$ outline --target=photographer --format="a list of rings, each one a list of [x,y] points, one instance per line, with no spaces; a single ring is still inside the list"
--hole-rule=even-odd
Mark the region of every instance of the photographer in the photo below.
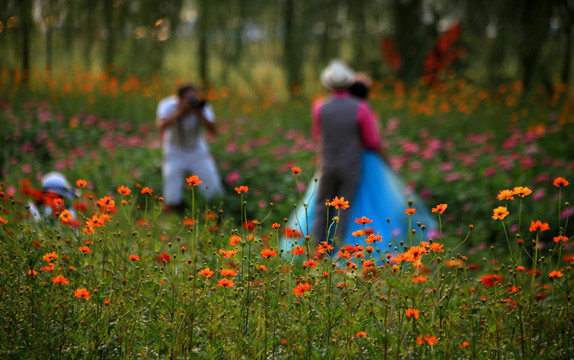
[[[206,141],[203,136],[204,126],[211,134],[216,134],[215,115],[211,106],[198,98],[198,94],[195,88],[189,84],[178,89],[177,95],[166,97],[159,102],[157,110],[157,125],[161,132],[163,157],[162,168],[164,207],[164,211],[176,211],[180,212],[184,210],[183,193],[185,176],[196,175],[204,182],[199,187],[207,198],[223,195],[223,190],[216,165],[212,158]]]

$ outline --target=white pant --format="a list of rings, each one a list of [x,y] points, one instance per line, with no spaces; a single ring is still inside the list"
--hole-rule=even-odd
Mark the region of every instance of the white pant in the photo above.
[[[171,152],[164,155],[162,167],[163,185],[163,196],[165,205],[180,205],[183,201],[183,193],[186,176],[197,175],[203,184],[198,185],[204,196],[211,198],[215,196],[222,196],[224,192],[216,165],[208,151],[199,148],[198,151],[186,152]]]

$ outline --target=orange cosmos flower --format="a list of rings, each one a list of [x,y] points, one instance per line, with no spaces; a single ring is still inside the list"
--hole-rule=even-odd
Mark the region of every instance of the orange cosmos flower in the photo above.
[[[65,210],[61,212],[59,216],[59,220],[64,224],[69,224],[72,220],[72,214],[69,210]]]
[[[319,243],[317,247],[317,251],[322,254],[326,252],[330,252],[331,251],[335,248],[326,241],[322,241],[324,242]]]
[[[305,247],[298,245],[295,248],[291,249],[292,256],[293,255],[301,255],[305,253]]]
[[[414,283],[427,282],[427,278],[423,276],[417,276],[412,279],[412,280]]]
[[[161,263],[165,263],[169,264],[171,261],[171,259],[170,254],[166,253],[167,252],[162,252],[157,256],[156,261],[161,264]]]
[[[235,246],[241,242],[242,240],[243,239],[239,236],[235,234],[234,234],[230,236],[229,240],[229,244],[233,246]]]
[[[261,271],[266,271],[267,269],[265,265],[258,265],[256,268]]]
[[[279,223],[276,223],[272,224],[272,229],[279,229],[281,225]]]
[[[125,186],[122,185],[117,188],[117,192],[122,195],[127,196],[131,194],[131,191],[129,187]]]
[[[234,286],[234,281],[230,279],[222,279],[218,281],[218,286],[228,288],[230,288]]]
[[[292,167],[292,172],[296,175],[300,173],[301,173],[301,169],[298,167]]]
[[[96,205],[100,207],[103,212],[109,211],[113,211],[114,210],[116,205],[114,200],[107,196],[106,196],[96,201]]]
[[[206,267],[206,268],[198,272],[198,273],[206,278],[213,276],[214,272],[208,267]]]
[[[363,217],[355,219],[355,223],[357,223],[363,225],[368,224],[373,222],[374,221],[368,218],[363,216]]]
[[[436,336],[431,336],[427,334],[425,334],[423,338],[417,337],[416,343],[421,345],[426,343],[431,346],[435,345],[437,344],[437,340]]]
[[[2,217],[0,217],[0,223],[1,225],[5,225],[9,222],[7,220]]]
[[[417,212],[415,208],[407,208],[409,209],[405,209],[405,213],[408,215],[411,215]]]
[[[87,226],[83,228],[82,231],[87,234],[93,234],[95,231],[94,227],[90,226]]]
[[[429,248],[430,251],[438,252],[440,253],[444,252],[443,248],[443,244],[437,243],[432,243]]]
[[[52,282],[56,284],[69,284],[69,280],[65,277],[61,275],[59,275],[51,279]]]
[[[186,181],[189,186],[196,186],[202,183],[203,181],[198,179],[200,178],[196,175],[189,176],[191,177],[186,178]]]
[[[76,186],[79,188],[83,188],[87,186],[87,181],[83,179],[78,179],[76,182]]]
[[[559,278],[563,276],[563,273],[559,271],[553,271],[549,273],[549,277],[552,279]]]
[[[469,344],[471,343],[464,341],[463,341],[460,346],[461,349],[463,349],[471,345]]]
[[[277,256],[277,252],[272,249],[265,249],[261,251],[261,255],[265,258],[273,257]]]
[[[514,194],[522,198],[523,198],[526,196],[531,194],[532,192],[532,190],[527,187],[515,187],[513,190]]]
[[[89,254],[90,252],[90,248],[86,246],[82,247],[79,247],[78,250],[86,254]]]
[[[492,218],[494,219],[503,220],[509,213],[506,207],[500,206],[494,209],[493,210],[493,214]]]
[[[239,186],[234,188],[237,193],[239,194],[243,193],[247,193],[248,191],[249,190],[247,186]]]
[[[51,262],[59,257],[58,256],[55,252],[50,252],[52,253],[48,253],[44,255],[43,254],[43,259],[47,262]]]
[[[225,258],[229,258],[236,254],[238,251],[237,247],[236,249],[232,250],[225,250],[221,249],[219,250],[219,254],[223,256]]]
[[[498,274],[490,274],[482,277],[480,281],[481,281],[483,285],[490,288],[497,284],[500,284],[502,281],[502,275]]]
[[[443,214],[446,209],[447,209],[448,205],[449,204],[443,203],[442,204],[438,204],[436,207],[431,209],[431,210],[434,214],[434,212],[441,214]]]
[[[144,187],[141,191],[142,194],[147,194],[151,195],[153,194],[153,190],[152,189],[148,187]]]
[[[28,270],[28,275],[32,275],[34,276],[38,274],[39,273],[35,270],[33,269],[29,269],[31,270]]]
[[[568,241],[569,238],[565,236],[557,236],[553,238],[553,241],[557,243],[561,241],[565,242]]]
[[[363,331],[360,331],[356,333],[356,337],[361,337],[363,338],[367,336],[367,333]]]
[[[352,231],[352,236],[355,237],[361,237],[366,233],[361,229],[353,232]]]
[[[557,187],[564,187],[569,185],[569,183],[566,179],[561,177],[557,177],[553,182],[553,185]]]
[[[111,217],[110,216],[106,214],[103,214],[98,217],[97,222],[98,226],[102,226],[104,225],[106,221],[111,221]]]
[[[140,258],[136,255],[133,254],[129,256],[129,260],[134,261],[140,261]]]
[[[182,225],[188,226],[192,227],[193,226],[197,223],[197,220],[193,218],[187,218],[187,217],[182,220]]]
[[[315,268],[317,265],[316,261],[315,261],[311,259],[310,259],[306,261],[305,261],[303,265],[303,267],[308,267]]]
[[[501,190],[498,195],[497,198],[499,200],[514,200],[514,196],[515,194],[513,190],[505,189],[507,190]]]
[[[340,208],[343,210],[345,210],[349,208],[349,201],[345,201],[344,197],[339,198],[339,197],[336,196],[329,204],[331,206],[335,207],[335,209],[339,209]]]
[[[374,266],[374,262],[371,260],[366,260],[362,262],[362,266],[365,268],[369,268]]]
[[[313,288],[312,287],[310,284],[306,283],[300,283],[296,286],[298,287],[293,288],[293,293],[296,295],[301,296],[305,295],[305,292],[309,291]]]
[[[527,269],[523,266],[516,266],[516,271],[524,271]]]
[[[221,276],[225,276],[223,277],[230,276],[236,276],[237,274],[237,272],[235,270],[231,269],[225,269],[225,268],[221,270]]]
[[[406,316],[409,317],[414,317],[414,319],[418,319],[419,317],[419,310],[412,308],[408,308],[406,311]]]
[[[53,263],[49,263],[48,265],[39,269],[41,271],[48,271],[46,272],[53,271],[55,269],[55,265]]]
[[[540,223],[542,222],[538,220],[536,221],[531,220],[531,224],[529,230],[530,232],[543,231],[550,230],[549,224],[547,223]]]
[[[284,227],[282,231],[285,236],[289,238],[299,238],[303,237],[303,234],[299,231],[290,227],[286,226],[287,227]]]
[[[436,335],[431,337],[427,335],[425,335],[424,339],[427,343],[428,345],[432,346],[437,344],[438,343]]]
[[[90,294],[88,290],[84,288],[80,288],[74,291],[74,296],[78,298],[90,299]]]
[[[513,294],[517,294],[521,292],[521,288],[518,286],[511,286],[508,291],[509,293]]]
[[[340,258],[345,258],[350,259],[352,258],[352,254],[349,252],[343,249],[344,250],[340,250],[337,254]]]

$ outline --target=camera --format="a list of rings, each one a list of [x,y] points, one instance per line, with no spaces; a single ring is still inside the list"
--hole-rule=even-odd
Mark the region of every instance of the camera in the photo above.
[[[199,109],[203,109],[206,104],[206,101],[204,100],[199,100],[197,97],[193,96],[188,99],[188,101],[189,105],[194,108]]]

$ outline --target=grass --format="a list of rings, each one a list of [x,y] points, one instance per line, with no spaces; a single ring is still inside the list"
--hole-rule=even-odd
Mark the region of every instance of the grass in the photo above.
[[[185,191],[191,207],[183,218],[161,213],[160,155],[152,119],[157,99],[169,93],[172,82],[126,76],[119,79],[75,71],[56,80],[37,73],[31,89],[24,89],[4,71],[1,106],[3,175],[0,229],[0,297],[2,358],[434,358],[438,359],[567,358],[572,351],[572,238],[568,223],[571,213],[572,185],[554,186],[554,179],[572,174],[571,145],[572,122],[571,101],[566,95],[525,97],[516,82],[493,90],[481,89],[454,77],[432,88],[421,86],[407,88],[389,78],[374,88],[371,102],[382,118],[381,127],[389,146],[393,166],[410,186],[425,198],[428,208],[447,202],[445,213],[436,214],[441,225],[439,238],[429,239],[417,232],[401,239],[403,248],[396,250],[381,242],[373,242],[371,248],[352,246],[317,255],[314,238],[302,249],[282,251],[281,241],[291,232],[284,224],[317,166],[314,145],[308,135],[310,94],[286,101],[272,85],[250,93],[221,87],[207,94],[219,117],[220,135],[209,140],[228,192],[222,202],[206,203],[192,186]],[[38,222],[28,217],[27,205],[42,173],[55,169],[63,171],[71,181],[86,179],[80,198],[68,206],[78,209],[78,224],[62,222],[59,217]],[[503,189],[510,189],[515,200],[496,198]],[[131,189],[129,196],[118,193],[120,185]],[[245,185],[249,189],[239,195],[234,188]]]

